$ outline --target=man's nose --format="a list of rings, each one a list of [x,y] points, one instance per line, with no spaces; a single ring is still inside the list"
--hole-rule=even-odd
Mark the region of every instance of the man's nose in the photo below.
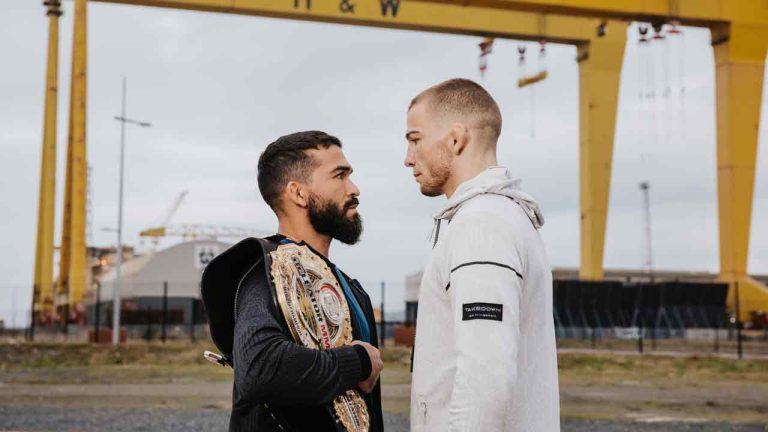
[[[405,167],[412,167],[416,164],[415,163],[413,155],[413,152],[409,149],[406,154],[406,156],[404,162]]]
[[[350,184],[351,188],[349,192],[349,194],[356,197],[360,195],[360,191],[356,184],[354,182],[350,181]]]

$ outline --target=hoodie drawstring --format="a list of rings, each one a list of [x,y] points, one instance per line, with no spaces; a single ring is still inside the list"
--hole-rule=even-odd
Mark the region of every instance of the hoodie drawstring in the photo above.
[[[434,249],[438,241],[441,223],[441,219],[437,219],[436,224],[435,235],[433,245],[433,249]]]

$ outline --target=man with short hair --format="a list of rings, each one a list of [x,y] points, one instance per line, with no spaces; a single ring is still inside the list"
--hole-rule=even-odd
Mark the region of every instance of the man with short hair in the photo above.
[[[353,170],[343,153],[339,139],[320,131],[306,131],[283,136],[266,147],[258,162],[258,184],[261,195],[277,216],[279,224],[278,234],[264,239],[246,239],[214,259],[206,268],[201,285],[204,302],[209,316],[212,338],[225,357],[222,362],[234,367],[233,403],[229,431],[383,431],[379,378],[383,365],[377,346],[377,334],[370,299],[357,281],[349,277],[328,259],[332,239],[348,244],[357,243],[362,231],[362,221],[357,209],[360,191],[350,178]]]
[[[414,354],[411,399],[411,431],[468,432],[472,431],[559,432],[559,397],[552,303],[552,275],[542,240],[538,232],[544,221],[537,203],[519,188],[519,181],[497,163],[496,149],[502,123],[500,110],[491,96],[479,84],[463,79],[452,79],[429,88],[415,97],[408,108],[406,167],[411,168],[422,193],[430,197],[445,195],[449,201],[435,216],[434,241],[432,255],[421,282]]]

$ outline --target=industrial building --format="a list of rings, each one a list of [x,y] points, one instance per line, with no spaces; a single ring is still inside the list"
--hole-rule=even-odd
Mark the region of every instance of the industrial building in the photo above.
[[[231,244],[216,240],[204,239],[183,242],[162,250],[154,251],[133,258],[123,263],[120,277],[121,325],[125,327],[131,337],[154,337],[164,321],[169,327],[171,334],[186,334],[191,327],[206,323],[200,296],[199,284],[202,271],[211,259],[228,248]],[[116,283],[116,272],[113,268],[100,279],[98,289],[94,292],[93,299],[87,306],[87,324],[94,326],[98,315],[100,328],[112,327],[113,299]]]

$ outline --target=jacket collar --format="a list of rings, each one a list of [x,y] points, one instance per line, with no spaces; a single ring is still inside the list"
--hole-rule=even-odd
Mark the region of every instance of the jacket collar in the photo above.
[[[513,177],[507,168],[502,166],[490,166],[473,178],[461,183],[444,207],[432,216],[436,221],[445,219],[450,220],[466,202],[478,196],[486,194],[499,195],[509,198],[519,204],[533,224],[537,230],[544,225],[544,218],[537,202],[529,195],[520,189],[521,180]]]

